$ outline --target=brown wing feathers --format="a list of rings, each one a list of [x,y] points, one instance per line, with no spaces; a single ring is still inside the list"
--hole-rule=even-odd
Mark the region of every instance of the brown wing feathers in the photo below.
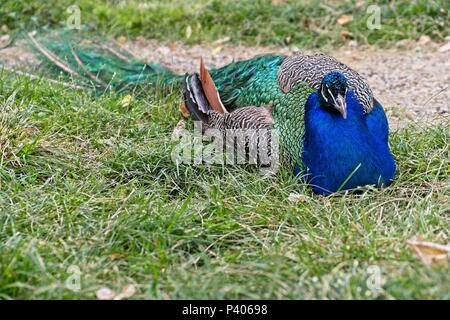
[[[250,106],[238,109],[228,114],[221,101],[220,97],[212,79],[201,60],[200,67],[200,76],[197,72],[191,75],[186,74],[183,83],[184,106],[186,106],[194,120],[200,120],[209,127],[214,127],[220,129],[255,129],[270,128],[273,123],[273,119],[271,115],[271,110],[267,108],[261,107]]]
[[[205,95],[213,110],[220,113],[225,113],[227,112],[221,100],[217,89],[213,80],[205,66],[202,57],[200,60],[200,78],[202,85],[203,90]]]
[[[200,74],[196,73],[190,75],[186,74],[183,82],[184,100],[185,105],[194,119],[203,121],[203,122],[208,123],[209,117],[212,111],[222,114],[226,113],[226,110],[221,102],[219,94],[213,80],[204,64],[203,59],[200,60]]]
[[[200,120],[205,123],[208,123],[209,114],[211,109],[207,101],[202,89],[200,81],[197,74],[190,75],[186,74],[184,78],[183,85],[183,90],[184,100],[185,104],[194,120]]]

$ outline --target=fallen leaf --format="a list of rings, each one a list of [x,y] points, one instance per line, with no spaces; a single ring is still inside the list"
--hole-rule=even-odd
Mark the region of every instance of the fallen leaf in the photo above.
[[[81,39],[80,45],[81,44],[83,46],[92,44],[92,41],[88,39]]]
[[[430,43],[431,42],[431,38],[430,37],[426,35],[422,35],[419,39],[417,43],[422,46],[424,46]]]
[[[272,5],[277,6],[281,5],[282,3],[283,5],[284,0],[272,0]]]
[[[405,117],[410,120],[414,120],[415,119],[414,114],[408,111],[405,111],[404,113],[404,117]]]
[[[137,291],[135,286],[131,284],[132,285],[125,285],[122,289],[120,293],[114,297],[114,300],[120,300],[127,299],[133,296],[136,292]]]
[[[108,287],[104,287],[97,290],[96,295],[99,300],[110,300],[114,299],[115,295],[115,292],[109,288]]]
[[[212,50],[212,54],[215,55],[222,51],[222,46],[218,46],[216,47]]]
[[[11,39],[9,35],[7,33],[6,35],[0,36],[0,49],[5,48],[10,45],[11,41]]]
[[[127,95],[123,97],[121,101],[121,105],[122,107],[126,107],[129,106],[133,99],[134,98],[130,95]]]
[[[417,237],[407,241],[407,243],[411,248],[416,255],[421,259],[423,263],[427,265],[447,263],[450,261],[450,246],[446,245],[437,244],[432,242],[424,241],[419,237]]]
[[[230,41],[231,38],[229,36],[225,36],[227,37],[221,38],[213,42],[214,45],[220,45],[225,43],[229,41]]]
[[[117,41],[120,45],[126,44],[125,43],[127,42],[127,38],[124,36],[120,36],[116,39]]]
[[[8,33],[9,29],[7,25],[5,24],[3,24],[1,28],[1,31],[4,33]]]
[[[172,141],[176,141],[177,140],[182,136],[185,129],[186,124],[184,120],[183,119],[178,122],[173,131],[171,138]]]
[[[450,42],[442,46],[437,50],[440,52],[446,52],[450,50]]]
[[[337,22],[339,25],[343,25],[347,24],[353,20],[353,16],[351,15],[343,15],[337,19]]]
[[[113,253],[115,254],[110,254],[112,255],[108,256],[109,259],[113,261],[116,260],[121,259],[127,256],[125,255],[127,254],[119,253]]]
[[[360,8],[364,7],[365,3],[365,1],[361,0],[360,0],[356,2],[355,6],[356,8]]]
[[[308,201],[309,197],[305,195],[296,193],[290,193],[288,199],[290,201],[296,203],[300,202],[304,202]]]
[[[186,29],[186,38],[189,39],[191,37],[192,33],[192,28],[189,24]]]
[[[340,33],[341,37],[345,40],[346,39],[348,39],[352,37],[352,33],[346,30],[342,30]]]
[[[175,52],[177,49],[177,44],[175,43],[170,43],[168,46],[171,52]]]
[[[190,114],[189,111],[186,106],[184,101],[181,101],[179,105],[179,108],[181,112],[183,117],[185,118],[189,118]]]
[[[145,37],[141,36],[138,36],[136,39],[136,43],[141,46],[145,46],[146,42],[146,41]]]
[[[348,42],[348,46],[352,48],[356,48],[358,45],[357,41],[353,40],[352,40]]]

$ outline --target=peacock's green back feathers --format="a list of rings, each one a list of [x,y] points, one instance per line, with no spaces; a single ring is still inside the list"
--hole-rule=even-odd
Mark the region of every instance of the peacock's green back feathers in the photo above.
[[[222,101],[228,109],[233,110],[242,106],[269,104],[282,93],[279,89],[277,79],[277,75],[279,68],[285,57],[277,55],[263,55],[248,60],[233,62],[221,68],[213,69],[210,71],[219,92]]]

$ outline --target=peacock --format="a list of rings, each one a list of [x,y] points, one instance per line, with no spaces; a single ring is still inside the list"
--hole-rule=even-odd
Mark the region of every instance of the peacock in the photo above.
[[[41,56],[49,65],[81,79],[87,79],[103,89],[111,88],[119,92],[127,91],[142,85],[158,86],[164,88],[179,88],[183,99],[180,106],[183,112],[213,128],[226,129],[275,129],[284,155],[284,162],[291,166],[294,174],[304,177],[312,187],[314,193],[326,195],[367,185],[389,186],[395,177],[396,165],[389,147],[389,126],[383,107],[374,97],[371,89],[358,73],[332,56],[321,53],[297,53],[290,56],[278,55],[264,55],[245,60],[233,62],[220,68],[207,69],[201,60],[199,73],[179,75],[156,63],[145,63],[121,50],[95,41],[74,41],[67,38],[59,41],[50,38],[39,41],[30,34],[30,40]]]

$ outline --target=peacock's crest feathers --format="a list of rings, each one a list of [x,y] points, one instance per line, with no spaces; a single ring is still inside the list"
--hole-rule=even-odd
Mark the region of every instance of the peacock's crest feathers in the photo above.
[[[315,89],[319,89],[323,77],[328,73],[334,71],[339,71],[343,73],[348,82],[349,88],[353,90],[363,105],[366,113],[370,112],[373,107],[373,93],[369,86],[362,77],[355,71],[335,58],[331,56],[321,53],[309,54],[299,53],[292,56],[286,57],[282,63],[278,72],[278,80],[280,88],[284,93],[289,92],[297,83],[305,82]]]
[[[337,88],[339,90],[345,90],[348,85],[347,79],[345,77],[341,72],[337,71],[333,71],[328,73],[324,76],[322,80],[322,84],[326,84],[329,86]]]

